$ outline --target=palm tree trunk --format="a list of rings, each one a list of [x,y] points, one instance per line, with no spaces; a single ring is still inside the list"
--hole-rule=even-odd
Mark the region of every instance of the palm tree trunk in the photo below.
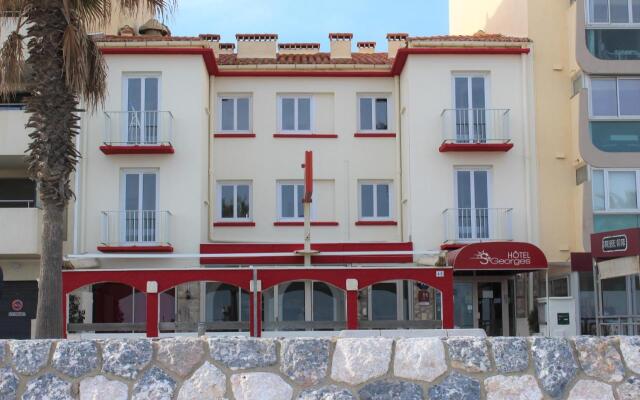
[[[27,101],[27,111],[30,115],[27,127],[31,129],[28,159],[30,176],[36,180],[44,213],[42,240],[42,247],[36,329],[36,338],[59,338],[63,336],[62,283],[64,210],[68,201],[73,195],[70,185],[70,177],[78,157],[74,139],[78,132],[77,99],[66,83],[63,53],[63,39],[67,21],[63,13],[61,0],[41,0],[32,6],[29,12],[29,57],[27,61],[30,83],[34,86]]]
[[[62,271],[63,248],[64,208],[49,200],[42,203],[43,213],[42,250],[36,325],[36,338],[60,338],[63,332],[62,288],[61,269]]]

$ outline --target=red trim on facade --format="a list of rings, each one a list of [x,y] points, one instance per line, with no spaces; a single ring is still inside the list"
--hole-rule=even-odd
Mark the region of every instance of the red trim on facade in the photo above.
[[[104,154],[109,155],[128,155],[151,154],[173,154],[175,151],[172,145],[162,145],[150,146],[146,145],[142,146],[138,145],[124,145],[120,146],[108,145],[103,145],[99,148]]]
[[[104,253],[171,253],[175,250],[172,246],[166,245],[161,245],[157,246],[98,246],[97,250]]]
[[[459,54],[474,55],[509,55],[528,54],[531,49],[519,47],[440,47],[418,48],[403,48],[399,49],[390,70],[382,71],[364,71],[326,70],[322,71],[300,70],[220,70],[218,66],[212,49],[202,48],[168,48],[146,47],[104,47],[100,49],[103,54],[128,55],[201,55],[209,74],[222,77],[345,77],[388,78],[398,75],[402,72],[408,56],[412,54],[433,55],[447,54],[452,55]]]
[[[514,47],[429,47],[427,48],[403,48],[399,49],[396,55],[391,71],[391,76],[399,75],[402,71],[409,55],[514,55],[529,54],[530,48]]]
[[[395,221],[358,221],[354,223],[357,226],[397,226],[399,222]]]
[[[387,78],[392,77],[391,73],[388,70],[384,71],[361,71],[327,70],[323,71],[301,70],[275,70],[271,71],[261,70],[221,70],[215,75],[221,77],[313,77],[322,78],[326,77],[349,78],[359,77],[368,78]]]
[[[169,47],[165,48],[149,47],[104,47],[99,50],[105,55],[113,54],[116,55],[200,55],[202,56],[209,75],[217,75],[219,72],[214,53],[212,49],[200,48],[175,48]]]
[[[303,249],[305,245],[294,243],[209,243],[200,245],[200,252],[204,254],[246,254],[246,256],[234,258],[201,258],[201,264],[219,265],[221,264],[230,265],[234,264],[251,265],[261,264],[266,265],[304,265],[304,257],[295,254],[295,252]],[[321,252],[332,252],[399,251],[412,251],[414,245],[410,242],[386,243],[312,243],[312,249]],[[413,255],[372,255],[324,256],[320,254],[312,257],[312,263],[317,264],[379,263],[413,263]],[[252,253],[291,253],[291,255],[270,257],[252,256]]]
[[[298,221],[278,221],[273,223],[274,226],[281,227],[300,227],[304,226],[304,222]],[[312,221],[311,226],[327,227],[330,226],[339,226],[339,223],[335,221]]]
[[[514,143],[443,143],[439,148],[439,152],[506,152],[514,147]]]
[[[295,133],[287,134],[280,133],[272,135],[275,138],[283,138],[287,139],[290,138],[319,139],[333,139],[338,138],[338,134],[313,134]]]
[[[250,138],[255,138],[257,134],[253,133],[240,133],[236,134],[230,133],[217,133],[212,135],[214,136],[212,137],[217,138],[235,139]]]
[[[354,137],[359,138],[394,138],[398,135],[395,133],[359,133],[354,133]]]
[[[441,251],[442,250],[456,250],[461,248],[465,246],[467,244],[455,243],[445,243],[440,246]]]
[[[215,227],[255,227],[257,223],[253,222],[214,222],[213,225]]]

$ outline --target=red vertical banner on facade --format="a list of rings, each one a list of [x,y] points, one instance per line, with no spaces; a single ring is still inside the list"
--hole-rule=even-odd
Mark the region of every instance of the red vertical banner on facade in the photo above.
[[[313,185],[313,155],[312,151],[305,151],[305,162],[304,166],[305,172],[305,190],[304,203],[312,203]]]

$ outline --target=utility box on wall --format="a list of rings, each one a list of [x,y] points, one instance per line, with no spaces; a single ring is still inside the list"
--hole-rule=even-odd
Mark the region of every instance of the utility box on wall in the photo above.
[[[544,335],[555,337],[569,337],[578,335],[578,325],[576,320],[575,301],[573,297],[550,297],[547,309],[547,298],[541,298],[537,299],[539,317],[540,333]]]

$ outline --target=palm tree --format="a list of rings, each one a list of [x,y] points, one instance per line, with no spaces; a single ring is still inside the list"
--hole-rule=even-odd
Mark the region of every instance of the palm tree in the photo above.
[[[10,95],[18,91],[27,92],[26,111],[29,115],[27,126],[31,142],[27,150],[28,173],[38,186],[43,215],[42,246],[36,328],[36,338],[58,338],[63,335],[62,282],[64,209],[74,195],[71,189],[70,177],[80,156],[74,141],[79,129],[80,101],[88,111],[95,110],[106,95],[106,66],[97,45],[87,33],[89,27],[107,25],[114,8],[121,12],[134,14],[144,9],[159,15],[165,15],[173,11],[176,0],[0,0],[0,13],[14,23],[7,39],[0,50],[0,95]]]

